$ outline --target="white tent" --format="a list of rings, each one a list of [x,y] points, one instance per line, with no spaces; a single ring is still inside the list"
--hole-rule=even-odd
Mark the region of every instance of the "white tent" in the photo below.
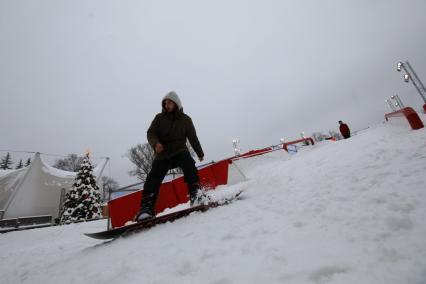
[[[77,173],[60,170],[47,165],[40,157],[40,153],[36,153],[30,166],[18,170],[6,171],[0,171],[0,208],[3,218],[0,213],[0,219],[14,218],[30,216],[50,215],[54,218],[58,217],[61,200],[61,194],[67,191],[71,188]],[[106,161],[97,166],[93,172],[99,182],[108,159]]]

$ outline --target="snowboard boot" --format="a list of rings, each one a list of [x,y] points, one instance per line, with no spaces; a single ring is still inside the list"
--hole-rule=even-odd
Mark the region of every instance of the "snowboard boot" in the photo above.
[[[198,183],[196,183],[189,186],[190,204],[191,207],[204,204],[209,204],[207,203],[211,200],[210,199],[207,194],[203,191]]]
[[[144,212],[143,210],[140,210],[136,216],[134,217],[134,221],[137,222],[138,222],[152,218],[153,216],[152,214],[148,212]]]
[[[151,194],[149,195],[143,196],[141,202],[141,207],[139,211],[134,218],[133,221],[137,222],[151,218],[154,216],[153,203],[153,194]]]

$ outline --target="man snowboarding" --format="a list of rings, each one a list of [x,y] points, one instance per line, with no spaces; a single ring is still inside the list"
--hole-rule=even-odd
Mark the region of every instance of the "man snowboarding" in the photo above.
[[[350,137],[350,130],[347,124],[346,124],[341,121],[339,121],[339,129],[341,133],[344,138],[345,139],[351,138]]]
[[[191,206],[201,202],[204,197],[199,182],[198,171],[186,145],[187,138],[198,157],[199,161],[203,160],[204,154],[196,133],[195,128],[190,117],[183,112],[183,108],[180,100],[178,96],[175,92],[171,91],[162,99],[162,112],[156,115],[147,132],[148,143],[152,146],[155,152],[155,158],[152,164],[151,170],[147,176],[144,186],[143,194],[141,202],[141,209],[135,217],[135,221],[139,221],[153,217],[155,205],[161,184],[168,171],[179,166],[184,172],[184,179],[188,187]]]

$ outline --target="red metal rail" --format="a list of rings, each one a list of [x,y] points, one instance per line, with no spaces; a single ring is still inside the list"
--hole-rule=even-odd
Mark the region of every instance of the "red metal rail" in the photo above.
[[[308,144],[311,143],[311,145],[314,145],[314,140],[312,138],[308,137],[309,138],[304,138],[297,140],[292,141],[284,143],[283,145],[283,149],[288,152],[287,146],[291,145],[303,142],[307,142]]]
[[[406,107],[402,109],[391,113],[385,114],[385,118],[387,122],[390,118],[397,117],[405,117],[413,130],[420,129],[424,127],[424,125],[422,121],[415,110],[410,107]]]

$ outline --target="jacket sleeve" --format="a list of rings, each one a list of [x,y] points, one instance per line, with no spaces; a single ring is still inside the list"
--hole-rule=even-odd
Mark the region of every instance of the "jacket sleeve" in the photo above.
[[[187,137],[192,147],[196,153],[199,158],[204,157],[204,153],[203,151],[200,143],[197,136],[196,131],[191,118],[188,117],[187,129],[186,134],[187,132]]]
[[[149,144],[154,148],[157,143],[161,143],[160,142],[158,137],[159,121],[158,115],[157,115],[152,122],[150,126],[147,131],[147,139]]]

